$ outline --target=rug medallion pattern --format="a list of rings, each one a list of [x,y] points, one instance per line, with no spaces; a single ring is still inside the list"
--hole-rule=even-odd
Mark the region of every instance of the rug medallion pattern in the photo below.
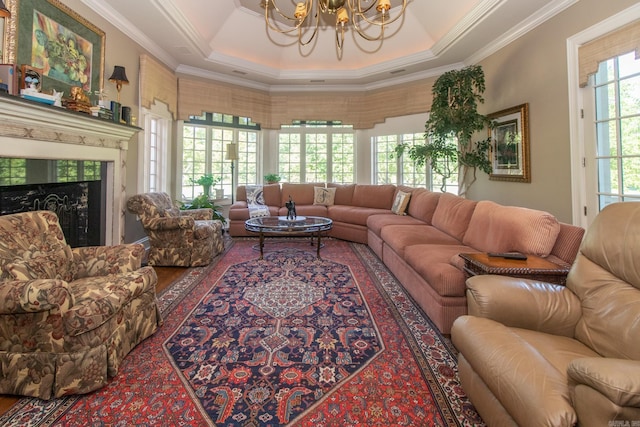
[[[312,253],[295,249],[281,249],[266,254],[264,260],[251,260],[231,266],[211,293],[202,300],[172,337],[164,345],[183,377],[213,421],[222,425],[236,424],[240,425],[287,424],[308,409],[364,367],[385,349],[371,314],[348,266],[328,260],[320,260]]]
[[[316,261],[307,239],[276,242],[265,249],[266,260],[258,261],[253,239],[235,238],[228,249],[209,266],[190,269],[158,297],[165,325],[126,356],[118,374],[105,387],[89,394],[45,401],[31,398],[21,399],[0,417],[0,425],[8,427],[81,426],[223,426],[262,427],[283,425],[312,427],[393,426],[484,426],[481,419],[468,401],[458,381],[455,351],[368,246],[327,239],[322,254],[324,261]]]

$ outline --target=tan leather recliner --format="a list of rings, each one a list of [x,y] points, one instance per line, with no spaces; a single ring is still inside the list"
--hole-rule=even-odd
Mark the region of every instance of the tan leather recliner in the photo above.
[[[452,340],[459,352],[459,375],[463,388],[488,426],[588,426],[633,425],[640,422],[640,202],[626,202],[609,205],[599,214],[586,234],[568,277],[566,287],[535,281],[488,275],[469,278],[467,284],[469,315],[458,318],[453,325]]]

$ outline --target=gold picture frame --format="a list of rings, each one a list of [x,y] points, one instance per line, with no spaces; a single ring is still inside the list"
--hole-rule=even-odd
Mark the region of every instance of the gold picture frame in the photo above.
[[[529,159],[530,149],[528,114],[528,103],[526,103],[490,114],[486,117],[492,120],[492,126],[489,130],[489,136],[491,140],[491,157],[492,171],[489,175],[490,180],[518,182],[531,182],[530,163]]]

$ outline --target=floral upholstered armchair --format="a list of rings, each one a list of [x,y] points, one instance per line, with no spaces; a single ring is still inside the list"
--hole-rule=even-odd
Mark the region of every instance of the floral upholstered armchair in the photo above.
[[[140,267],[145,250],[141,244],[70,248],[67,244],[55,213],[48,211],[37,211],[0,216],[0,394],[22,395],[48,399],[65,395],[87,393],[105,385],[108,378],[116,375],[124,358],[136,345],[155,332],[162,321],[156,303],[155,286],[158,278],[152,267]]]
[[[214,257],[223,251],[224,247],[222,236],[222,222],[218,220],[213,220],[213,212],[211,208],[195,209],[182,211],[175,207],[168,194],[162,192],[139,194],[131,197],[127,203],[128,210],[138,216],[150,241],[150,249],[148,259],[149,265],[162,266],[201,266],[209,264]]]

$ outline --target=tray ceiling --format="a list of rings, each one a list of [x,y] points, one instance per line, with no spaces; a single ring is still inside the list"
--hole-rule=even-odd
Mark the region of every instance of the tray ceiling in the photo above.
[[[342,58],[336,53],[334,24],[324,25],[312,46],[300,47],[292,37],[267,31],[260,0],[81,0],[108,20],[177,73],[197,76],[271,91],[344,89],[355,90],[368,90],[424,78],[477,62],[576,2],[576,0],[409,0],[405,16],[385,32],[390,35],[381,42],[369,42],[350,32],[346,34]],[[294,5],[293,0],[278,0],[285,6]]]

